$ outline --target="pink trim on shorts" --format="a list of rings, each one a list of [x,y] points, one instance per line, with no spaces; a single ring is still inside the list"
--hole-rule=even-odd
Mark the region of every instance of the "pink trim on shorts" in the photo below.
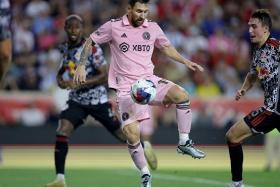
[[[144,115],[147,117],[140,117],[139,119],[135,118],[131,118],[123,122],[122,120],[121,125],[121,127],[124,128],[124,126],[125,126],[132,123],[136,122],[137,121],[140,125],[140,122],[139,121],[148,119],[151,117],[149,116]]]

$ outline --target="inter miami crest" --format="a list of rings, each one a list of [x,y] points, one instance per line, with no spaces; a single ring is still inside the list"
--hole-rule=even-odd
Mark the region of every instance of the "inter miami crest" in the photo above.
[[[148,32],[144,32],[142,35],[143,39],[145,40],[149,40],[150,38],[150,33]]]
[[[122,52],[127,52],[129,48],[129,44],[128,44],[124,42],[120,44],[119,47]]]
[[[122,114],[122,120],[125,121],[129,118],[129,114],[125,112],[125,113]]]

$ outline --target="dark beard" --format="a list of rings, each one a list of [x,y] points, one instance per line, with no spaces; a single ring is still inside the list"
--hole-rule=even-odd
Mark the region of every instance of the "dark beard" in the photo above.
[[[139,20],[134,20],[136,21],[132,21],[132,26],[134,27],[138,27],[143,24],[143,20],[141,24],[140,23],[139,25],[137,21]]]

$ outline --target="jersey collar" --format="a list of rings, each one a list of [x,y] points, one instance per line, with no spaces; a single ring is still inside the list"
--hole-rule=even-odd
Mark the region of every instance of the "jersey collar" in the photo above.
[[[129,26],[130,24],[128,18],[127,14],[126,16],[125,14],[122,19],[123,20],[123,24],[126,26]],[[148,21],[146,18],[141,26],[144,27],[148,27],[149,23],[148,25]]]
[[[71,45],[71,47],[67,41],[67,44],[68,48],[70,49],[82,46],[86,40],[84,37],[82,37],[80,42],[74,45]]]

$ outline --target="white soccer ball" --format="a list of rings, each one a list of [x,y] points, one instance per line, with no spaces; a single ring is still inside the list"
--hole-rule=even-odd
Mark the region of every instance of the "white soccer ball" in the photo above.
[[[154,83],[150,80],[140,79],[133,83],[131,87],[130,94],[132,98],[136,103],[144,105],[149,103],[155,98],[156,94],[156,88]]]

